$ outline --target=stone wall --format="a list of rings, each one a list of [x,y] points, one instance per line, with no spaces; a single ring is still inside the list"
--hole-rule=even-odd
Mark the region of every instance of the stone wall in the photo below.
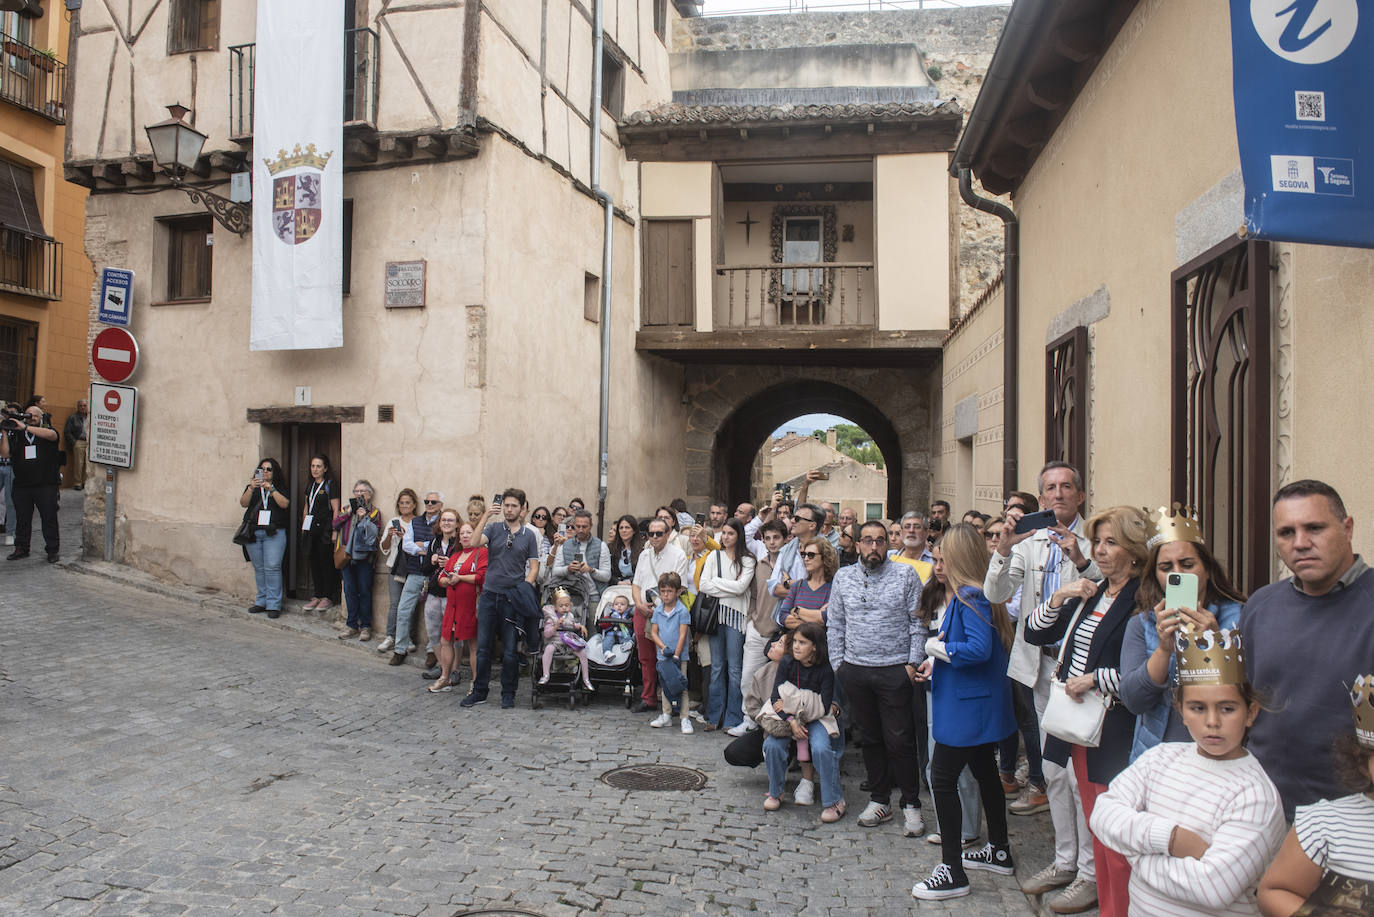
[[[675,22],[672,52],[755,50],[870,44],[914,44],[919,49],[926,73],[941,97],[956,99],[967,114],[973,108],[1010,7],[984,6],[961,9],[725,16],[686,19]],[[957,294],[956,317],[964,315],[997,274],[1002,264],[1002,222],[995,217],[974,210],[959,202],[957,220]],[[927,80],[914,76],[913,85],[924,85]],[[1009,205],[1009,198],[998,198]]]

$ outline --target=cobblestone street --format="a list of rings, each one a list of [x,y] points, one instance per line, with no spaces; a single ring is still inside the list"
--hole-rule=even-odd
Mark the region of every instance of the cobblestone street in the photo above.
[[[761,811],[766,776],[723,764],[724,735],[653,730],[617,702],[603,699],[586,710],[546,709],[503,711],[494,702],[470,711],[458,708],[462,690],[429,697],[415,667],[388,668],[383,655],[287,627],[243,615],[220,604],[164,595],[41,563],[40,559],[7,565],[0,635],[0,914],[145,914],[216,913],[449,915],[467,908],[503,906],[541,913],[892,913],[914,909],[908,888],[937,862],[938,847],[901,836],[899,821],[865,830],[854,821],[863,800],[858,754],[847,755],[844,783],[852,812],[835,827],[819,824],[819,807]],[[707,773],[707,787],[692,794],[612,790],[597,778],[609,768],[629,763],[680,763]],[[994,915],[1030,913],[1013,879],[973,872],[974,896],[918,909]],[[1048,816],[1012,819],[1013,846],[1022,876],[1048,858]],[[75,528],[63,525],[69,554],[77,543]]]

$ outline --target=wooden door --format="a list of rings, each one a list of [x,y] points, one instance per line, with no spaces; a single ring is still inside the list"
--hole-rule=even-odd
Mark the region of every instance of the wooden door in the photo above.
[[[694,262],[694,229],[692,220],[651,220],[644,223],[643,284],[643,325],[648,326],[693,326],[695,317]]]
[[[302,424],[284,424],[283,433],[284,470],[289,480],[293,522],[292,530],[298,536],[288,539],[288,568],[286,580],[289,594],[309,588],[309,572],[299,536],[299,522],[310,478],[309,466],[312,455],[323,454],[329,459],[330,475],[338,481],[341,502],[346,502],[342,494],[351,494],[352,480],[345,478],[341,463],[341,428],[339,424]]]

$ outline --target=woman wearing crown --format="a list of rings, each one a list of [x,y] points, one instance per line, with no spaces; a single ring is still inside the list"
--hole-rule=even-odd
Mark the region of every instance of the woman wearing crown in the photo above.
[[[1259,909],[1267,917],[1289,917],[1296,914],[1363,915],[1374,913],[1374,675],[1356,676],[1352,693],[1354,731],[1338,737],[1331,750],[1338,776],[1355,792],[1348,796],[1297,807],[1294,824],[1277,856],[1259,885]]]
[[[1149,553],[1136,596],[1136,613],[1127,624],[1122,646],[1120,696],[1127,709],[1138,717],[1130,760],[1162,741],[1188,741],[1188,733],[1173,702],[1171,686],[1176,673],[1173,658],[1174,634],[1180,630],[1208,631],[1237,628],[1245,597],[1231,583],[1224,569],[1205,544],[1198,518],[1175,503],[1172,512],[1162,507],[1152,517],[1154,533],[1147,542]],[[1164,591],[1169,575],[1179,573],[1196,575],[1201,608],[1165,608]]]
[[[1149,749],[1114,779],[1109,790],[1099,797],[1090,821],[1093,834],[1105,845],[1125,856],[1131,865],[1129,914],[1162,917],[1259,914],[1253,889],[1282,841],[1285,823],[1278,791],[1243,742],[1259,711],[1259,703],[1246,679],[1239,630],[1235,631],[1196,631],[1176,637],[1177,710],[1192,742],[1163,742]]]

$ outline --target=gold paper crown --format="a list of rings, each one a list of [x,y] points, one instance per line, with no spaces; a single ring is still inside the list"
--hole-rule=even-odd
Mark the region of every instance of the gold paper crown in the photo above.
[[[555,600],[561,597],[571,598],[571,594],[568,589],[561,586],[554,588],[551,594]]]
[[[321,156],[316,151],[316,147],[313,143],[307,145],[303,151],[299,144],[295,145],[291,155],[284,149],[280,150],[278,158],[275,162],[264,158],[264,162],[270,173],[274,175],[285,170],[301,166],[309,166],[323,171],[332,155],[332,151]]]
[[[1236,630],[1206,631],[1195,634],[1176,633],[1176,652],[1178,685],[1239,685],[1247,682],[1240,631]]]
[[[1183,508],[1179,502],[1173,502],[1172,511],[1162,506],[1149,514],[1156,533],[1147,540],[1147,549],[1152,549],[1157,545],[1169,542],[1184,542],[1203,544],[1204,539],[1195,508],[1191,507]]]
[[[1374,675],[1362,675],[1356,677],[1351,691],[1356,737],[1360,745],[1366,748],[1374,749]]]

